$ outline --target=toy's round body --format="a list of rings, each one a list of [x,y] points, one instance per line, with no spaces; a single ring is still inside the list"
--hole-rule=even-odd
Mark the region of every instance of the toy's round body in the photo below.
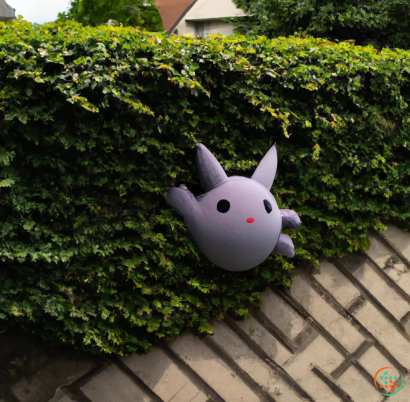
[[[226,270],[233,271],[244,271],[255,267],[262,263],[273,252],[281,232],[282,220],[276,201],[269,191],[261,184],[251,179],[240,177],[231,177],[224,184],[197,198],[198,204],[198,213],[192,216],[186,217],[185,222],[195,244],[212,263]],[[226,207],[219,212],[217,204],[221,202]]]

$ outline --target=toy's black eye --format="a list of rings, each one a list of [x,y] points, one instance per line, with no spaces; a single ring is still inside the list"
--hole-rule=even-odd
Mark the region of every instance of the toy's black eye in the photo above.
[[[225,213],[229,211],[230,207],[230,202],[226,200],[220,200],[217,205],[217,210],[222,213]]]
[[[268,214],[272,211],[272,206],[268,200],[264,200],[264,205],[266,210]]]

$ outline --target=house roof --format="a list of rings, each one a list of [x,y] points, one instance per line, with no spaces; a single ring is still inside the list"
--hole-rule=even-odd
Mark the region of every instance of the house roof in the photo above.
[[[160,13],[165,30],[168,34],[173,27],[174,27],[181,17],[197,0],[155,0],[155,3]]]
[[[6,0],[0,0],[0,21],[3,21],[8,19],[15,18],[15,13],[13,8],[8,5],[5,1]]]

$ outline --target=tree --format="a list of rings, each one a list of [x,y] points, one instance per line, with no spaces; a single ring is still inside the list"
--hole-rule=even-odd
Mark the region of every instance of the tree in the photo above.
[[[126,26],[131,26],[140,27],[152,32],[164,30],[159,12],[153,0],[73,0],[70,5],[69,12],[59,13],[59,20],[64,20],[68,19],[75,20],[85,25],[96,26],[106,24],[109,20],[111,25],[116,23]]]
[[[235,19],[233,23],[240,33],[249,34],[264,35],[271,37],[291,35],[298,31],[304,34],[325,38],[334,41],[354,40],[357,45],[364,45],[371,44],[377,47],[389,47],[408,48],[410,43],[410,0],[233,0],[236,5],[246,13],[247,17]]]

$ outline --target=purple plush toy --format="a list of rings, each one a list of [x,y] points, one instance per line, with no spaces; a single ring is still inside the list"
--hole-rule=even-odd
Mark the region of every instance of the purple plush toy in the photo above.
[[[226,173],[213,154],[203,144],[197,144],[197,166],[201,183],[207,192],[203,195],[196,197],[184,186],[170,188],[166,199],[167,203],[183,216],[185,223],[194,243],[203,254],[215,265],[229,271],[244,271],[254,268],[267,259],[270,254],[275,253],[289,257],[293,257],[295,253],[293,243],[289,236],[281,233],[282,228],[298,229],[300,225],[300,219],[296,212],[289,210],[279,210],[276,202],[270,191],[275,177],[277,166],[277,152],[274,145],[268,152],[262,160],[251,178],[237,176],[227,177]]]

